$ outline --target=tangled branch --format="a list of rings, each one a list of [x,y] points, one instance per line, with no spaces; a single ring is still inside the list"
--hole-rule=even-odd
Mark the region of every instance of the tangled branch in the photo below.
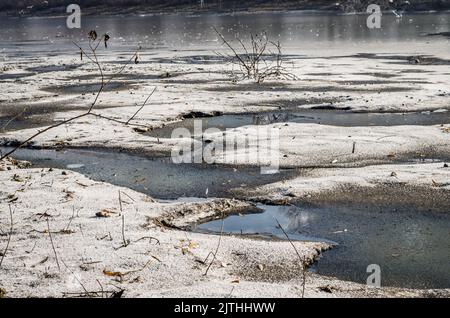
[[[108,78],[104,74],[102,65],[99,60],[97,52],[101,43],[104,43],[105,49],[107,48],[107,44],[110,37],[107,33],[98,38],[95,30],[89,32],[88,37],[89,41],[88,45],[89,47],[89,51],[87,51],[80,45],[74,42],[73,43],[80,51],[80,57],[82,61],[84,56],[92,63],[94,64],[99,72],[101,78],[100,87],[96,94],[96,95],[88,110],[85,112],[70,118],[47,127],[44,129],[39,131],[17,145],[11,150],[0,156],[0,161],[11,156],[14,152],[28,144],[37,137],[51,130],[87,116],[92,116],[120,123],[126,125],[130,125],[130,123],[145,106],[148,101],[155,91],[156,86],[148,96],[142,106],[126,121],[122,121],[99,114],[94,113],[93,111],[98,102],[100,95],[103,93],[104,89],[115,77],[123,72],[127,65],[134,61],[135,64],[139,63],[139,52],[141,48],[140,46],[127,62],[115,73]]]

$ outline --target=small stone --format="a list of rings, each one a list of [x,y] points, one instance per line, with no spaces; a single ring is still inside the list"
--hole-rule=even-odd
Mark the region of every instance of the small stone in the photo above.
[[[444,168],[448,168],[449,167],[447,163],[445,163],[444,166]]]

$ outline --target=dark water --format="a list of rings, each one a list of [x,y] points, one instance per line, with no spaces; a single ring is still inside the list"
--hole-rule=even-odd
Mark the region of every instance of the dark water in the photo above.
[[[352,127],[359,126],[385,126],[408,125],[431,125],[446,124],[450,123],[450,112],[400,113],[355,113],[342,111],[310,110],[300,110],[296,111],[283,111],[267,113],[251,114],[232,114],[206,118],[194,119],[188,119],[148,132],[149,136],[161,138],[170,138],[174,129],[179,128],[187,128],[193,134],[196,132],[195,127],[201,127],[200,132],[210,128],[214,128],[222,130],[249,125],[262,125],[279,122],[312,123],[328,125]]]
[[[82,17],[82,28],[69,30],[66,26],[65,13],[62,7],[61,18],[14,18],[2,17],[0,21],[0,38],[3,53],[12,54],[29,54],[37,56],[44,53],[57,54],[62,51],[73,51],[72,41],[82,41],[89,30],[96,28],[99,32],[111,34],[110,49],[123,49],[142,45],[144,49],[159,49],[163,48],[184,49],[200,49],[221,46],[212,28],[216,27],[226,36],[231,38],[238,36],[244,39],[250,33],[265,31],[272,40],[280,40],[284,47],[307,49],[322,44],[348,47],[349,43],[363,51],[365,43],[373,42],[380,43],[385,47],[390,43],[399,48],[406,42],[412,45],[417,41],[421,42],[446,40],[441,36],[423,38],[425,34],[450,31],[450,13],[422,14],[410,14],[399,20],[389,13],[382,16],[382,29],[374,30],[368,29],[366,25],[367,15],[348,15],[316,14],[296,12],[284,13],[266,13],[247,15],[216,15],[212,14],[199,16],[170,15],[166,16],[138,16]]]
[[[160,199],[176,199],[182,197],[231,197],[229,190],[244,185],[252,185],[256,186],[277,181],[295,175],[296,171],[282,171],[278,174],[269,175],[261,173],[260,167],[239,167],[235,168],[221,165],[185,164],[173,164],[171,158],[149,158],[115,152],[90,150],[65,150],[61,151],[49,150],[38,150],[20,149],[13,154],[15,158],[32,162],[34,167],[57,168],[72,170],[83,174],[94,180],[103,181],[117,185],[130,188]]]
[[[450,208],[444,208],[431,210],[402,204],[386,204],[382,206],[374,204],[350,204],[344,205],[267,206],[259,205],[263,212],[258,214],[232,215],[225,219],[225,232],[248,234],[256,234],[284,239],[282,232],[277,228],[275,218],[279,221],[293,240],[326,241],[339,243],[337,247],[325,253],[312,269],[317,273],[363,283],[367,280],[366,267],[371,264],[381,265],[383,286],[397,286],[415,288],[450,288]],[[172,163],[170,158],[147,158],[129,154],[106,151],[73,149],[61,151],[20,149],[14,156],[19,159],[32,161],[34,167],[67,169],[81,173],[95,180],[102,181],[130,188],[160,199],[175,199],[183,197],[232,197],[228,190],[249,184],[256,186],[273,182],[298,175],[300,171],[284,171],[275,175],[262,175],[259,168],[245,167],[236,168],[219,165],[186,164],[178,165]],[[195,231],[220,232],[221,220],[215,220],[198,226]]]
[[[260,205],[263,210],[262,214],[233,215],[226,218],[224,222],[224,231],[231,233],[256,234],[274,236],[285,239],[275,220],[277,219],[292,239],[312,241],[323,240],[335,242],[340,244],[333,249],[324,253],[316,264],[312,267],[312,271],[324,275],[337,277],[341,279],[365,283],[369,274],[365,273],[369,264],[378,264],[381,268],[381,286],[390,286],[414,288],[450,288],[450,208],[438,213],[405,206],[349,205],[270,206]],[[219,232],[223,221],[216,220],[198,226],[197,230]]]

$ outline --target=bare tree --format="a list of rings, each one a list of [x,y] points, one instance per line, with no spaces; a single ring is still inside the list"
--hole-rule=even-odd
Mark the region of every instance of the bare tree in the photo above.
[[[237,39],[241,48],[241,53],[226,40],[224,36],[214,27],[214,30],[224,43],[230,50],[232,53],[224,56],[239,67],[239,74],[232,74],[237,79],[252,79],[257,83],[261,83],[268,78],[298,79],[295,75],[287,71],[283,64],[283,57],[281,45],[279,41],[277,42],[270,41],[265,33],[255,34],[250,34],[250,44],[246,45],[240,38]]]

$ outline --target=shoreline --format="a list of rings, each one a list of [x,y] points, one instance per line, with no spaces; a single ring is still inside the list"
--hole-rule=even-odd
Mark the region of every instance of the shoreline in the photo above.
[[[127,17],[134,16],[138,17],[155,16],[190,16],[194,17],[209,16],[233,16],[259,14],[293,14],[316,15],[368,15],[363,11],[350,11],[348,12],[336,9],[327,9],[319,7],[315,8],[309,8],[299,7],[278,9],[270,7],[266,8],[258,8],[252,9],[244,8],[235,10],[233,9],[217,10],[217,8],[212,8],[209,10],[202,10],[186,8],[176,9],[169,8],[162,10],[154,10],[143,7],[133,7],[132,10],[123,8],[111,10],[103,6],[98,7],[89,7],[82,10],[82,15],[90,17],[105,17],[118,16]],[[8,10],[0,13],[0,16],[15,18],[66,18],[68,14],[65,11],[65,7],[61,7],[48,10],[45,9],[33,12],[25,12],[21,13],[14,10]],[[450,3],[446,9],[439,9],[431,8],[420,10],[409,10],[404,13],[410,15],[446,13],[450,12]],[[383,10],[381,14],[392,14],[392,10]]]

